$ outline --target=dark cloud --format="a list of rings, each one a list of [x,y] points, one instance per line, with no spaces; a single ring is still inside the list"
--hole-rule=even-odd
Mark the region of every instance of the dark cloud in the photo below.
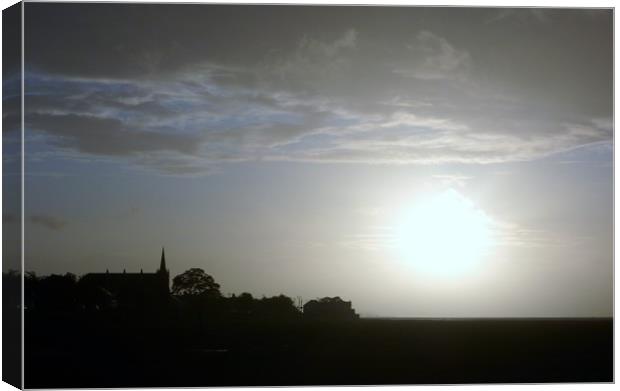
[[[43,130],[55,136],[54,142],[59,146],[73,148],[81,152],[101,155],[124,156],[148,152],[161,151],[174,151],[184,154],[191,154],[197,151],[200,141],[197,137],[171,133],[165,134],[132,129],[125,126],[120,120],[83,115],[67,114],[58,115],[52,114],[38,114],[34,113],[27,116],[26,122],[29,127]]]
[[[611,141],[611,114],[611,44],[611,11],[455,8],[343,7],[69,4],[33,4],[28,4],[27,79],[26,117],[28,126],[47,134],[50,145],[87,154],[125,158],[131,164],[169,174],[212,172],[218,163],[249,160],[280,160],[407,163],[484,163],[529,160],[592,143]]]
[[[99,77],[140,77],[155,73],[175,71],[190,63],[213,58],[218,61],[243,61],[253,58],[270,49],[288,41],[292,45],[297,34],[289,36],[281,31],[300,31],[299,20],[290,19],[291,15],[304,18],[307,13],[299,7],[191,5],[89,4],[34,4],[28,6],[27,34],[32,37],[48,35],[46,42],[35,38],[28,41],[26,49],[33,67],[41,68],[55,73]]]
[[[55,231],[59,231],[63,229],[68,223],[63,219],[54,216],[41,214],[31,215],[29,220],[32,224],[36,224],[48,229]]]

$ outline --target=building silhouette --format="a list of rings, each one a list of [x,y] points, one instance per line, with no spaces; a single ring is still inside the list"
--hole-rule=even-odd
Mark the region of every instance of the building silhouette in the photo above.
[[[128,273],[124,270],[120,273],[111,273],[107,271],[103,273],[90,273],[83,276],[79,282],[83,297],[85,306],[96,309],[117,308],[141,308],[156,307],[169,299],[170,294],[169,283],[170,279],[169,272],[166,266],[165,251],[163,247],[162,250],[159,269],[153,273],[144,273],[141,269],[140,273]]]

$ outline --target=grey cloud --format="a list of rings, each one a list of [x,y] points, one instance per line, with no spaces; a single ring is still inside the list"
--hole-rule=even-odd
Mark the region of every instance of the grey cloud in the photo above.
[[[325,114],[318,112],[312,113],[310,112],[302,116],[301,122],[297,124],[277,123],[269,123],[253,125],[240,128],[227,129],[217,133],[211,132],[205,136],[207,141],[214,141],[227,144],[233,147],[242,148],[264,148],[268,149],[293,143],[298,142],[307,136],[320,132],[320,125],[325,118]]]
[[[516,9],[504,8],[496,11],[495,15],[486,20],[485,23],[506,23],[508,20],[519,24],[527,25],[545,23],[549,23],[551,19],[548,11],[542,8],[522,8]]]
[[[27,97],[27,125],[43,132],[51,145],[86,155],[125,159],[129,164],[167,174],[213,173],[218,164],[251,160],[284,160],[318,162],[352,162],[396,164],[489,163],[529,160],[592,143],[611,142],[611,25],[608,11],[592,15],[573,10],[546,10],[542,15],[513,9],[505,15],[489,9],[343,8],[158,6],[149,8],[100,5],[74,6],[37,4],[33,6],[31,30],[29,66],[47,72],[28,86],[34,93]],[[536,29],[517,23],[482,23],[494,17],[509,19],[523,14],[537,22]],[[75,48],[65,57],[52,56],[68,44]],[[85,29],[80,37],[73,34],[76,23]],[[161,31],[155,37],[145,22]],[[106,28],[109,20],[116,20],[115,29]]]
[[[442,183],[447,186],[451,186],[464,187],[466,184],[472,177],[470,176],[455,174],[445,174],[441,175],[432,175],[432,177],[438,180]]]
[[[591,124],[566,124],[552,134],[517,135],[511,134],[477,132],[449,129],[439,132],[435,131],[418,133],[391,134],[371,132],[366,132],[350,137],[341,137],[336,139],[326,148],[309,148],[295,155],[274,155],[274,160],[298,160],[312,162],[392,164],[433,164],[456,163],[483,164],[533,160],[557,152],[569,150],[577,146],[610,141],[609,130],[598,128]]]
[[[214,103],[218,109],[212,111],[189,111],[158,120],[163,127],[161,131],[145,130],[117,119],[75,114],[53,113],[31,113],[26,116],[29,126],[40,129],[53,136],[56,145],[86,153],[100,155],[134,157],[133,162],[167,174],[195,174],[211,173],[217,163],[250,160],[274,160],[409,164],[426,164],[454,162],[487,163],[528,160],[582,145],[611,139],[610,121],[601,117],[580,123],[576,122],[559,125],[540,118],[523,119],[513,107],[519,107],[519,102],[509,101],[510,110],[506,111],[502,102],[486,107],[486,116],[475,114],[484,101],[465,95],[458,109],[443,101],[421,104],[403,103],[403,99],[398,96],[391,100],[392,109],[382,108],[382,114],[369,114],[339,106],[328,100],[294,94],[272,93],[266,90],[259,94],[229,88],[215,95],[208,93],[198,98],[198,102]],[[235,118],[239,115],[248,116],[253,121],[241,127],[202,128],[206,124],[218,118]],[[189,121],[203,129],[196,133],[184,133],[177,130],[178,126]],[[329,138],[319,145],[303,146],[314,135],[324,135]],[[297,115],[296,123],[281,122],[277,119],[270,119],[271,115]],[[161,89],[152,99],[163,99],[158,105],[162,105],[169,96]],[[333,119],[352,122],[345,125],[331,125]],[[439,110],[448,116],[437,117]]]
[[[151,173],[174,176],[180,175],[183,176],[200,176],[212,174],[218,170],[209,160],[196,157],[191,157],[163,152],[157,152],[139,156],[134,163]]]
[[[33,224],[36,224],[48,229],[55,231],[60,231],[68,224],[66,220],[54,216],[42,214],[30,215],[29,221]]]
[[[425,30],[417,35],[415,43],[408,45],[408,49],[411,55],[410,64],[406,64],[405,68],[395,69],[394,73],[408,77],[424,80],[451,79],[462,79],[466,77],[470,70],[472,61],[469,53],[464,50],[457,49],[444,38]]]
[[[312,7],[232,6],[193,4],[180,5],[172,4],[145,5],[109,4],[49,4],[41,3],[30,6],[26,34],[34,38],[27,41],[26,52],[31,65],[61,75],[81,75],[86,77],[139,78],[176,72],[191,63],[198,63],[210,60],[220,63],[255,63],[268,51],[294,48],[302,34],[308,27],[316,26],[313,20],[300,20],[316,12]],[[347,15],[347,8],[331,8],[330,14]]]
[[[348,49],[355,48],[358,32],[354,29],[348,29],[342,36],[331,42],[325,42],[304,36],[299,45],[299,52],[301,52],[303,57],[332,58],[336,56],[342,51]]]
[[[349,29],[328,40],[320,40],[307,34],[303,36],[294,50],[287,53],[276,53],[263,60],[256,70],[256,77],[260,87],[277,90],[284,89],[298,93],[321,94],[329,86],[347,85],[349,77],[346,75],[359,67],[352,55],[357,48],[358,32],[354,29]]]
[[[170,150],[185,154],[192,154],[197,150],[200,142],[198,138],[177,133],[165,134],[127,128],[121,121],[114,119],[72,114],[61,115],[32,113],[27,115],[26,122],[29,127],[42,130],[56,137],[53,141],[60,146],[74,148],[81,152],[102,155],[120,156],[146,152]]]

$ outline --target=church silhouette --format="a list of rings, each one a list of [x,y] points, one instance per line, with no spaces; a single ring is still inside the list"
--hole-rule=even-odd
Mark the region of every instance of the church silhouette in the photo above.
[[[141,269],[140,273],[128,273],[124,270],[120,273],[111,273],[107,271],[103,273],[90,273],[83,276],[79,281],[82,291],[85,295],[86,306],[96,309],[119,308],[144,308],[157,306],[165,302],[170,296],[169,282],[170,278],[169,271],[166,266],[165,251],[163,247],[162,250],[159,269],[153,273],[144,273]]]

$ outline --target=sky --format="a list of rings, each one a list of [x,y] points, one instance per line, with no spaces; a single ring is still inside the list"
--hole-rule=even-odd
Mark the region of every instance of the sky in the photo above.
[[[256,296],[283,294],[308,300],[329,295],[348,299],[363,316],[449,317],[476,316],[611,316],[613,296],[613,128],[612,11],[591,9],[250,6],[26,3],[25,8],[25,269],[43,273],[156,270],[162,245],[173,276],[197,266],[214,276],[225,294],[249,292]],[[19,139],[18,100],[19,75],[4,77],[4,120],[14,127],[4,134],[5,172],[20,172],[13,140]],[[17,224],[19,213],[4,210],[3,224]],[[440,265],[450,272],[436,273],[440,255],[451,260]]]

